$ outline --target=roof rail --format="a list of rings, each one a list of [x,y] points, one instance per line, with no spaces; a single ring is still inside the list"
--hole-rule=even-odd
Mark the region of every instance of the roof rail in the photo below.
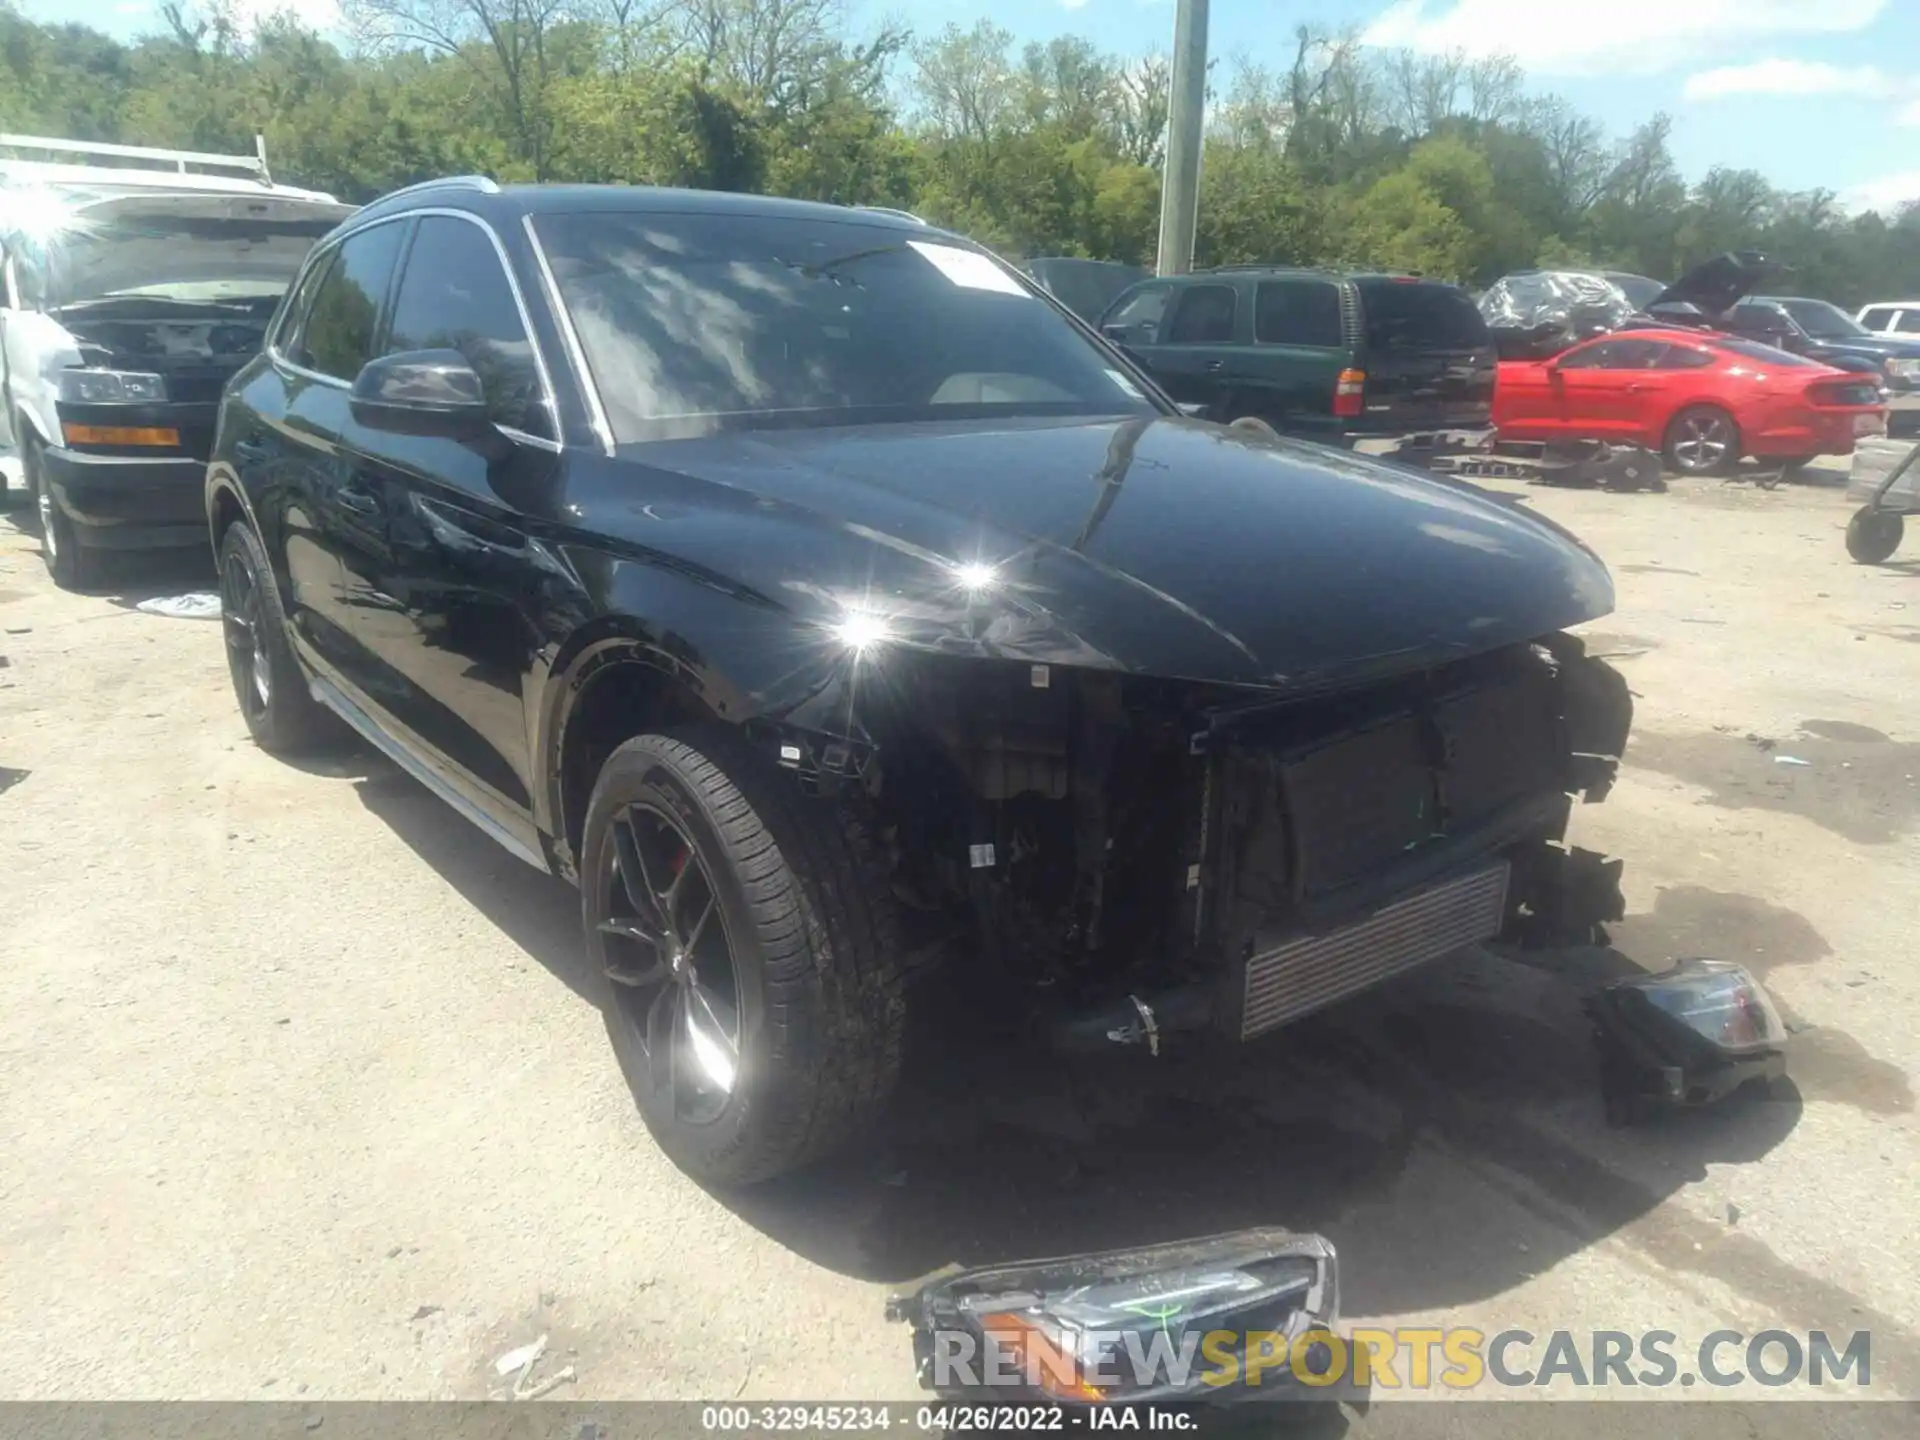
[[[498,194],[501,187],[490,177],[476,174],[435,178],[411,184],[379,196],[373,203],[377,204],[419,192],[448,188],[466,189],[486,194]]]
[[[254,155],[232,155],[12,134],[0,134],[0,149],[34,151],[48,155],[148,161],[172,165],[180,173],[188,173],[188,166],[216,169],[241,170],[253,175],[263,184],[272,185],[265,154],[264,136],[256,134]]]
[[[873,205],[857,205],[849,208],[875,213],[884,214],[910,221],[916,224],[924,225],[928,223],[921,217],[905,210],[893,207]]]

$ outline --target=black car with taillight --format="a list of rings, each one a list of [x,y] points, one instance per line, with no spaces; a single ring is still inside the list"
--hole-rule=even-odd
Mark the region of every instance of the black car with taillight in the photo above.
[[[1489,328],[1468,294],[1458,286],[1412,276],[1240,265],[1142,281],[1118,297],[1100,319],[1102,333],[1137,357],[1175,400],[1221,422],[1258,421],[1284,434],[1342,444],[1427,431],[1487,429],[1490,422],[1497,358]]]

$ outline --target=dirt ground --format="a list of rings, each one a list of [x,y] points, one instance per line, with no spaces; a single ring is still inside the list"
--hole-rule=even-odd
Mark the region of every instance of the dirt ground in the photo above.
[[[234,710],[216,623],[138,613],[136,599],[209,583],[195,564],[143,565],[114,596],[54,592],[20,513],[0,528],[0,1398],[456,1398],[488,1394],[496,1355],[542,1334],[579,1376],[567,1398],[916,1398],[905,1334],[880,1315],[887,1287],[942,1265],[1165,1239],[1265,1222],[1323,1231],[1340,1246],[1346,1318],[1553,1329],[1872,1331],[1874,1395],[1920,1396],[1920,1141],[1915,1122],[1920,753],[1920,552],[1879,569],[1850,564],[1841,541],[1848,508],[1831,474],[1785,489],[1680,481],[1664,496],[1508,489],[1586,537],[1614,568],[1620,609],[1588,629],[1639,696],[1630,763],[1610,800],[1577,812],[1575,840],[1625,858],[1630,910],[1613,950],[1514,962],[1481,953],[1428,970],[1244,1050],[1164,1062],[1070,1067],[1012,1055],[970,1064],[936,1044],[918,1066],[897,1133],[879,1152],[745,1198],[704,1193],[660,1157],[639,1122],[580,981],[574,892],[520,865],[377,756],[299,770],[257,752]],[[1621,955],[1648,967],[1694,953],[1735,958],[1762,973],[1794,1025],[1793,1088],[1628,1131],[1606,1128],[1577,994]]]

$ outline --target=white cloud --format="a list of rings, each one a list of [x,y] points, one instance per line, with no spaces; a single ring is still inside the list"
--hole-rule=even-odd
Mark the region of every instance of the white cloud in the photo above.
[[[1904,107],[1896,116],[1895,123],[1901,126],[1920,127],[1920,99],[1916,99]]]
[[[1394,0],[1364,33],[1367,44],[1439,53],[1462,49],[1471,55],[1509,54],[1535,75],[1579,75],[1656,72],[1725,52],[1730,43],[1785,36],[1844,33],[1865,29],[1885,11],[1889,0],[1557,0],[1549,7],[1536,0]]]
[[[1077,10],[1083,8],[1088,2],[1088,0],[1058,0],[1062,7],[1071,10]]]
[[[124,17],[129,17],[145,13],[151,8],[147,0],[125,0],[125,3],[115,4],[113,8],[115,14]]]
[[[1908,201],[1920,201],[1920,170],[1911,170],[1887,175],[1852,188],[1841,197],[1847,207],[1857,211],[1876,210],[1889,217]]]
[[[1872,98],[1888,96],[1896,91],[1895,81],[1875,66],[1844,67],[1822,62],[1769,57],[1746,65],[1715,68],[1688,76],[1682,91],[1687,100],[1710,100],[1742,95],[1799,96],[1846,94]]]

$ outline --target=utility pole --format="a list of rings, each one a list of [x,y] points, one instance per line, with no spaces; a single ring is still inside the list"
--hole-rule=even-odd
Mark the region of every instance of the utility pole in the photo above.
[[[1209,0],[1177,0],[1169,117],[1156,270],[1162,276],[1188,273],[1192,267],[1196,230],[1206,91]]]

